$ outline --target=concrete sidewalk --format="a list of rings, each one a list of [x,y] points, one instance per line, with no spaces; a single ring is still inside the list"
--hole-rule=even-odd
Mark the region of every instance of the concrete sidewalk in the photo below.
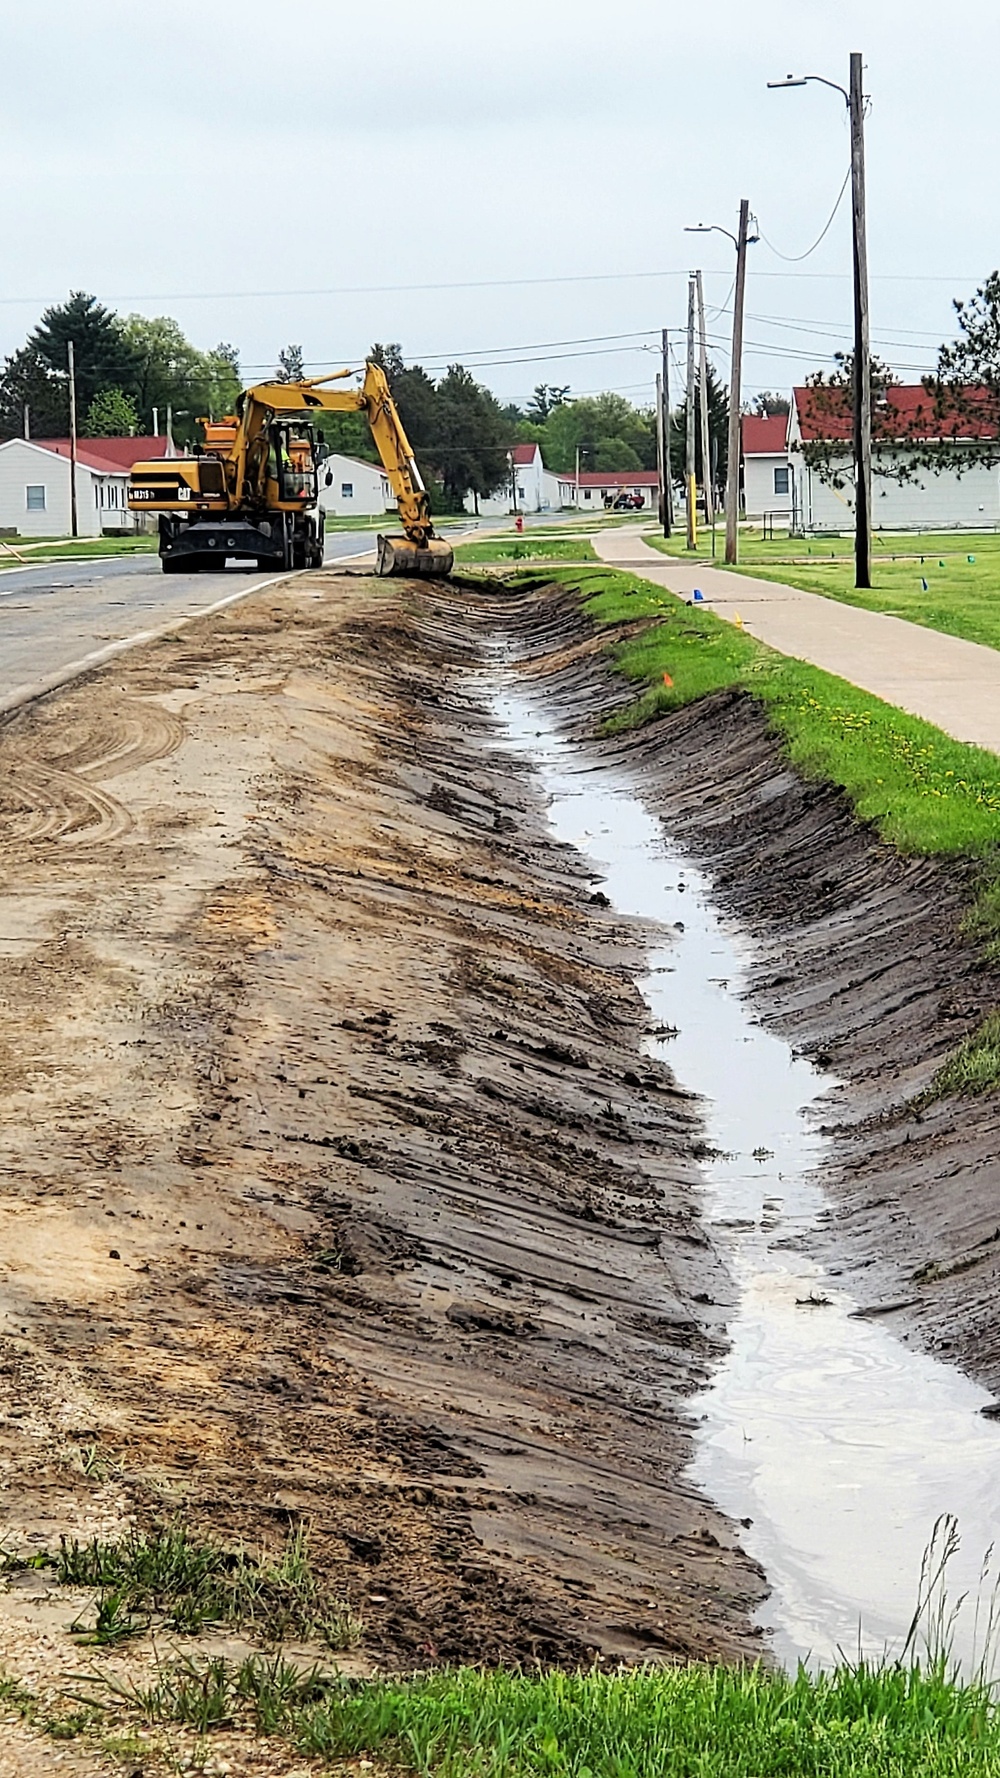
[[[688,600],[699,588],[708,607],[717,615],[731,622],[738,612],[747,631],[779,652],[811,663],[931,723],[958,740],[973,743],[1000,754],[1000,651],[781,584],[668,557],[643,542],[637,531],[601,531],[592,540],[600,560],[643,577]]]

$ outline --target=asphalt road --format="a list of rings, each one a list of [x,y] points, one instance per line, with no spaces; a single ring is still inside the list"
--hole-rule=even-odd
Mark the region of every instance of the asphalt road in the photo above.
[[[196,614],[235,593],[247,592],[278,577],[273,572],[239,569],[164,576],[157,556],[48,562],[25,569],[6,569],[0,572],[0,708],[17,700],[19,692],[60,674],[136,634]],[[345,559],[374,549],[373,532],[337,533],[327,537],[326,560]]]

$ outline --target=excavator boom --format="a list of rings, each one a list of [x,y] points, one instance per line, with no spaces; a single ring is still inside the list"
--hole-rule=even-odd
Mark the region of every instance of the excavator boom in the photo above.
[[[427,493],[382,368],[368,361],[361,388],[334,388],[353,374],[348,369],[318,379],[255,384],[240,395],[235,416],[222,422],[204,422],[206,438],[202,456],[133,466],[129,494],[130,508],[160,513],[161,556],[165,570],[219,563],[220,552],[280,562],[289,567],[322,565],[324,524],[319,513],[317,472],[323,461],[312,423],[325,412],[364,412],[397,504],[403,536],[378,536],[377,573],[446,577],[453,568],[452,548],[435,534]]]

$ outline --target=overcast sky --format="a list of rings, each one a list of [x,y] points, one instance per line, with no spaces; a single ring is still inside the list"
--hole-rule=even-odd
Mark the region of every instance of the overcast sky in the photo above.
[[[659,328],[684,326],[687,269],[703,265],[716,363],[727,378],[733,250],[725,238],[685,236],[684,224],[707,220],[735,229],[740,197],[748,196],[765,238],[751,249],[744,389],[786,388],[851,340],[849,200],[814,255],[794,265],[779,258],[808,250],[830,215],[849,160],[846,106],[822,86],[769,94],[765,83],[791,71],[821,73],[846,85],[850,50],[865,53],[872,321],[875,349],[912,381],[952,330],[951,305],[998,263],[1000,7],[990,0],[949,8],[923,0],[734,0],[682,7],[667,0],[511,0],[503,7],[450,0],[281,0],[101,0],[0,0],[4,78],[0,350],[14,349],[48,303],[83,288],[120,310],[174,314],[198,346],[233,340],[250,374],[272,366],[279,346],[296,340],[316,367],[358,361],[373,340],[400,340],[406,356],[434,367],[460,357],[504,399],[525,399],[538,381],[569,383],[576,394],[614,387],[641,401],[652,388]]]

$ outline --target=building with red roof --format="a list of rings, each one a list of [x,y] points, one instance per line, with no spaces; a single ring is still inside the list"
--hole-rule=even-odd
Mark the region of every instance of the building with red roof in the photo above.
[[[70,440],[14,438],[0,444],[0,530],[10,536],[69,537],[72,527]],[[77,530],[80,537],[100,536],[103,532],[136,530],[136,516],[128,511],[127,494],[129,475],[134,461],[176,456],[172,440],[165,437],[80,438],[77,449]]]
[[[743,415],[741,422],[744,486],[744,505],[746,516],[751,519],[762,520],[769,515],[777,517],[784,523],[791,514],[793,478],[787,440],[789,414],[773,415]]]
[[[955,402],[941,404],[921,385],[890,385],[873,404],[873,466],[872,523],[875,530],[993,529],[1000,526],[1000,466],[983,458],[982,445],[1000,433],[996,404],[987,390],[969,389]],[[793,389],[788,438],[796,522],[804,531],[848,531],[854,524],[853,422],[849,391],[800,386]],[[810,446],[824,446],[822,463],[810,460]],[[926,462],[940,445],[940,470]]]

